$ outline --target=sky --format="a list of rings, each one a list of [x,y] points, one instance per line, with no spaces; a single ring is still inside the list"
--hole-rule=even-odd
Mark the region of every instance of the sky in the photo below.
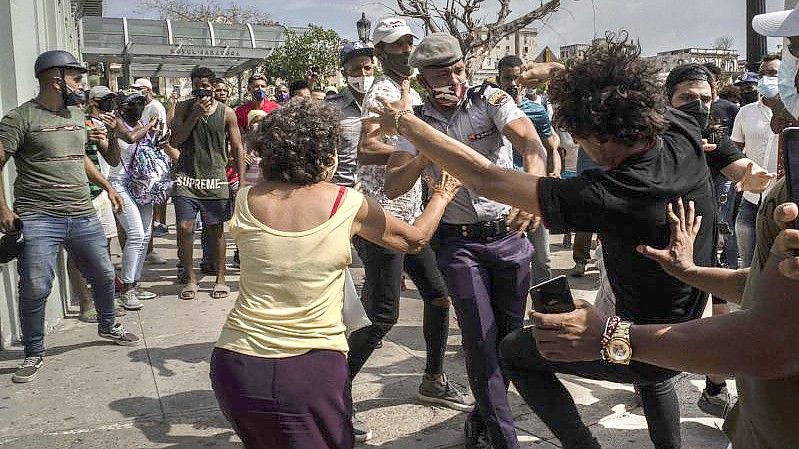
[[[596,36],[601,37],[606,30],[626,29],[631,36],[640,40],[645,55],[652,55],[658,52],[691,47],[711,47],[718,36],[730,35],[734,40],[734,47],[744,56],[746,37],[745,0],[562,0],[560,10],[543,22],[536,22],[531,25],[539,30],[539,51],[548,45],[557,55],[559,46],[577,43],[587,43]],[[290,26],[304,26],[310,23],[334,29],[344,38],[356,39],[355,23],[363,10],[373,23],[389,11],[380,2],[349,0],[235,0],[238,4],[255,6],[271,15],[273,19]],[[105,16],[158,18],[157,11],[131,10],[129,0],[106,0]],[[511,19],[540,4],[540,0],[513,0]],[[486,0],[483,17],[490,22],[497,9],[495,0]],[[783,10],[784,0],[766,0],[767,11]],[[769,39],[769,50],[776,50],[779,40]],[[394,0],[383,0],[384,4],[394,4]],[[218,0],[223,5],[231,0]]]

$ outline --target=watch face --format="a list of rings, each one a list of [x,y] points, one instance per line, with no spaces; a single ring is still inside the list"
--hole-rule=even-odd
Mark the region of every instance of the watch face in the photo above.
[[[617,362],[629,360],[631,356],[631,348],[628,342],[624,340],[620,339],[614,339],[609,342],[608,351],[609,355],[612,360]]]

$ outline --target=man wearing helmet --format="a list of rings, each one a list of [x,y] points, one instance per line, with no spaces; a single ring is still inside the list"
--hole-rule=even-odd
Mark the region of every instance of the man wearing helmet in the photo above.
[[[15,159],[17,175],[14,186],[13,210],[7,203],[0,185],[0,231],[5,233],[23,231],[26,243],[19,257],[19,310],[25,354],[25,359],[12,378],[15,383],[32,381],[42,364],[44,349],[45,302],[51,291],[59,247],[63,245],[77,261],[83,275],[91,283],[98,320],[98,336],[126,346],[140,344],[140,338],[126,331],[115,317],[114,294],[114,268],[107,254],[108,243],[91,201],[89,180],[100,186],[107,192],[115,209],[121,209],[120,197],[85,154],[84,148],[87,138],[83,112],[76,105],[86,100],[81,78],[86,71],[69,52],[58,50],[44,52],[36,60],[34,69],[41,90],[37,97],[10,111],[0,122],[0,170],[11,156]],[[92,133],[91,139],[109,138]]]

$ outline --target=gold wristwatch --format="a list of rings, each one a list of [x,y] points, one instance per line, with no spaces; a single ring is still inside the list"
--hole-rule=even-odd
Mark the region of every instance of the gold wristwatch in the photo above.
[[[632,357],[632,348],[630,340],[630,331],[632,324],[631,322],[620,321],[613,331],[604,347],[604,358],[607,362],[617,364],[629,365]]]

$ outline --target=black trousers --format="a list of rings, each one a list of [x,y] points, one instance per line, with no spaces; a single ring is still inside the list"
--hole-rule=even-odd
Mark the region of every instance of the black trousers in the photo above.
[[[639,387],[645,416],[648,424],[650,437],[656,449],[680,449],[681,445],[679,404],[672,379],[678,372],[634,361],[629,365],[616,365],[601,361],[569,363],[551,362],[542,357],[529,330],[522,329],[511,334],[502,341],[500,348],[502,361],[506,373],[529,406],[550,429],[561,442],[564,449],[592,449],[600,447],[581,419],[571,396],[554,373],[570,374],[586,378],[621,383],[631,383]]]
[[[348,357],[351,378],[355,377],[371,355],[380,341],[397,322],[399,316],[402,276],[403,270],[407,273],[417,287],[424,302],[423,331],[426,343],[427,355],[426,374],[441,374],[443,370],[443,361],[449,329],[449,307],[434,306],[433,301],[448,298],[449,294],[443,277],[438,268],[435,254],[428,244],[416,255],[407,255],[379,246],[355,235],[353,242],[359,256],[364,264],[366,277],[363,292],[365,309],[372,324],[352,333],[349,338],[350,351]]]

